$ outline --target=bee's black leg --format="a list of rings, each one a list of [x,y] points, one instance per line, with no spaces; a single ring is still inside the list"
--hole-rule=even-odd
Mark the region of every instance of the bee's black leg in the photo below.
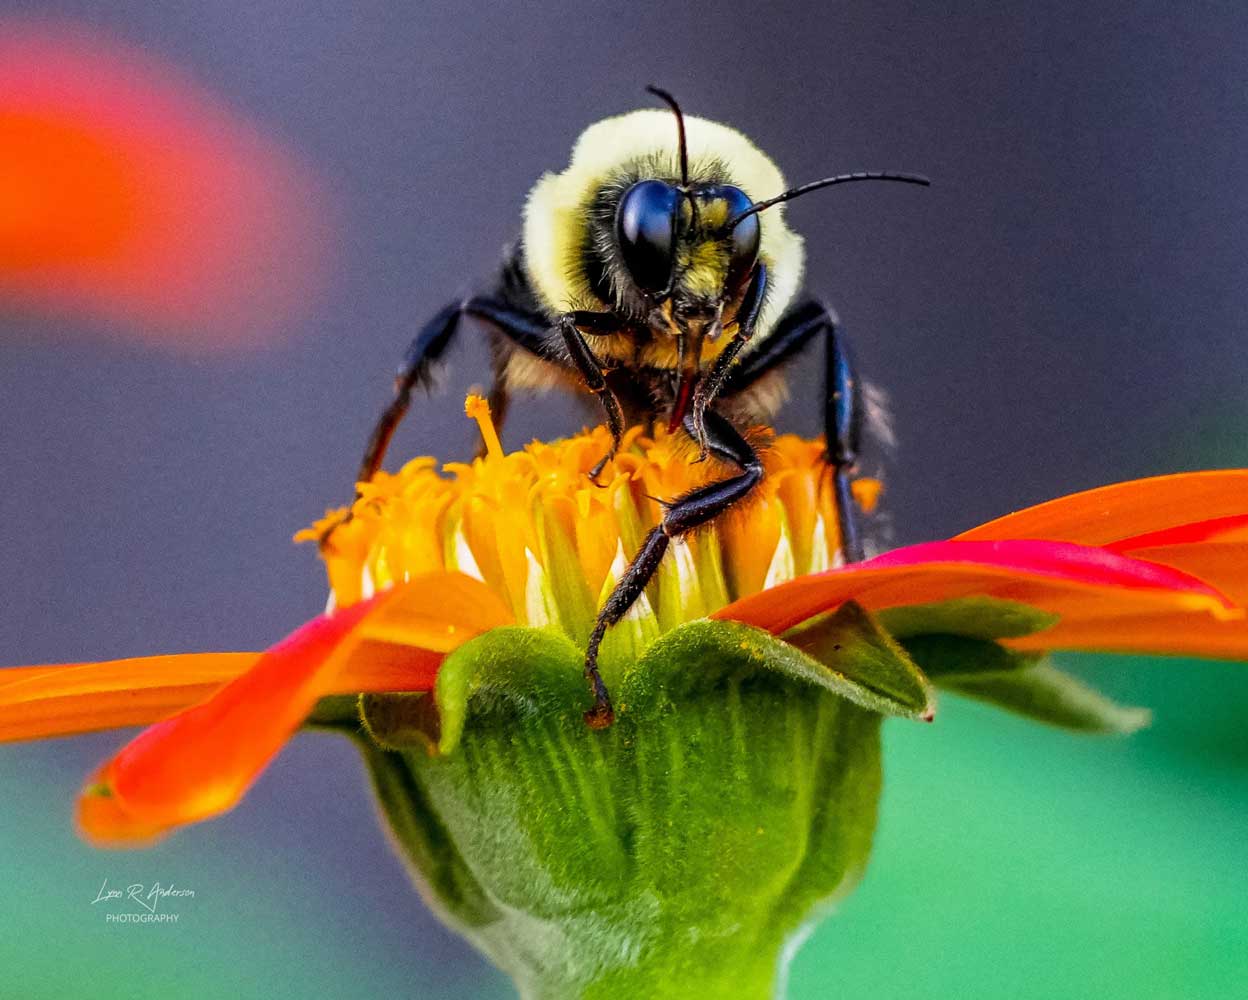
[[[837,335],[833,318],[829,316],[825,363],[824,420],[827,457],[833,468],[841,552],[846,563],[861,562],[864,556],[857,505],[852,492],[852,477],[858,462],[863,420],[863,400],[855,369],[845,344]]]
[[[410,405],[412,392],[418,385],[427,384],[432,369],[455,339],[462,317],[466,315],[486,322],[518,347],[551,363],[565,365],[567,360],[550,350],[551,328],[548,320],[540,315],[523,311],[491,297],[480,296],[446,306],[427,323],[412,341],[395,381],[394,397],[378,420],[370,436],[356,478],[356,483],[370,480],[380,467],[394,433]],[[596,467],[592,475],[596,476],[614,454],[623,431],[623,419],[618,402],[606,387],[602,371],[576,327],[582,326],[596,333],[618,333],[618,323],[610,314],[578,313],[565,317],[560,326],[567,343],[568,322],[582,351],[569,344],[574,361],[591,388],[602,400],[614,443],[611,451]],[[496,370],[490,401],[496,425],[500,427],[507,408],[506,390]]]
[[[612,440],[609,451],[593,467],[588,474],[591,481],[597,482],[597,477],[618,451],[624,430],[624,418],[619,401],[608,385],[602,365],[586,342],[580,328],[585,327],[596,333],[618,333],[618,322],[608,314],[577,312],[565,315],[560,321],[559,329],[572,362],[583,378],[587,389],[599,399]]]
[[[395,395],[377,422],[369,439],[356,479],[356,483],[370,480],[380,467],[391,438],[410,405],[412,391],[419,385],[428,383],[431,370],[454,340],[463,316],[468,315],[488,322],[524,350],[546,357],[544,346],[549,333],[549,325],[541,317],[520,311],[486,297],[475,297],[445,307],[422,328],[410,345],[395,381]],[[496,413],[496,424],[501,422],[501,413]],[[498,409],[505,411],[505,401]],[[496,401],[492,393],[491,404]]]
[[[756,452],[726,418],[713,411],[708,411],[700,428],[691,413],[682,423],[688,435],[696,441],[700,432],[704,433],[709,451],[718,458],[736,464],[741,471],[737,475],[705,485],[689,492],[667,505],[660,525],[651,530],[600,610],[588,643],[585,664],[585,674],[595,698],[595,705],[585,716],[590,727],[601,728],[613,722],[613,711],[608,692],[597,667],[598,652],[607,629],[619,621],[642,593],[656,570],[671,540],[713,519],[747,495],[763,477],[763,466]]]
[[[410,405],[412,390],[429,382],[431,371],[454,340],[464,314],[488,322],[524,350],[546,357],[545,345],[550,326],[540,317],[520,311],[485,297],[475,297],[445,307],[424,326],[410,344],[395,380],[394,396],[377,421],[371,433],[355,479],[357,484],[371,480],[381,466],[391,439]],[[506,409],[506,394],[500,380],[496,379],[490,402],[496,425],[500,425]],[[352,514],[349,508],[321,534],[320,545],[327,545],[335,529],[351,519]]]
[[[395,380],[393,398],[379,418],[370,436],[356,476],[356,483],[369,481],[380,467],[391,439],[409,406],[413,389],[418,385],[428,383],[432,366],[437,362],[455,337],[463,312],[463,303],[456,302],[443,308],[422,328],[410,344]]]
[[[806,348],[812,340],[818,336],[839,333],[839,320],[831,309],[817,300],[807,300],[785,312],[768,335],[756,344],[746,357],[730,371],[720,395],[729,397],[751,386],[758,380],[789,360]]]
[[[862,393],[835,314],[821,302],[809,301],[791,310],[781,317],[774,330],[743,362],[733,369],[725,383],[722,394],[726,399],[742,391],[801,351],[814,338],[823,336],[826,344],[824,422],[828,461],[833,469],[842,555],[845,562],[862,561],[863,553],[857,506],[852,495],[852,476],[858,460],[863,418]]]
[[[736,358],[752,336],[766,294],[768,275],[767,268],[759,263],[746,290],[737,314],[737,332],[717,357],[707,375],[695,392],[692,409],[694,421],[692,435],[700,449],[699,461],[705,460],[709,443],[704,427],[704,413],[711,402],[721,394],[733,368]]]

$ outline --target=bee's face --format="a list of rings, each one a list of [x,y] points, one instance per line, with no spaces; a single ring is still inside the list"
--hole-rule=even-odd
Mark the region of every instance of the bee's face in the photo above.
[[[760,241],[759,219],[754,214],[729,227],[729,222],[753,203],[741,189],[725,184],[695,184],[685,188],[662,180],[648,179],[635,182],[621,197],[615,217],[615,235],[623,265],[640,298],[650,306],[649,324],[658,332],[680,337],[690,333],[699,338],[704,334],[713,340],[723,327],[725,309],[731,317],[757,264]]]

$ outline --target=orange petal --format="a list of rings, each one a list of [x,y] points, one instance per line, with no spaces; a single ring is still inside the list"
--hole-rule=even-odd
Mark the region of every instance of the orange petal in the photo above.
[[[730,604],[712,617],[747,622],[778,634],[851,598],[872,610],[972,596],[987,596],[1029,604],[1060,616],[1059,623],[1027,640],[1030,648],[1171,652],[1248,659],[1248,630],[1241,610],[1199,580],[1164,567],[1084,546],[1031,541],[981,543],[956,541],[912,546],[863,563],[801,578]],[[1148,646],[1142,645],[1127,624],[1152,619],[1167,620],[1176,630],[1172,636],[1150,633]]]
[[[79,829],[96,847],[140,847],[147,846],[159,840],[168,827],[162,822],[146,822],[128,812],[115,796],[108,784],[99,783],[86,786],[78,799],[76,818]]]
[[[101,662],[0,669],[0,741],[53,737],[118,727],[148,724],[207,698],[212,692],[243,672],[259,658],[259,653],[203,653],[144,657]]]
[[[147,729],[102,767],[83,792],[78,817],[83,834],[94,842],[120,844],[149,839],[173,827],[205,819],[232,807],[323,695],[355,688],[358,678],[393,676],[403,661],[392,657],[377,671],[371,661],[381,643],[436,643],[436,648],[412,646],[407,666],[417,668],[421,686],[431,687],[441,653],[480,632],[512,620],[503,605],[480,582],[458,574],[437,573],[418,578],[366,601],[309,622],[263,654],[251,669],[222,688],[208,700]]]
[[[1181,543],[1129,549],[1128,553],[1131,557],[1169,566],[1204,580],[1225,594],[1242,607],[1248,607],[1248,540],[1235,542],[1214,541]]]
[[[1248,660],[1248,623],[1243,619],[1212,619],[1208,616],[1187,611],[1151,611],[1141,615],[1119,607],[1110,614],[1073,615],[1061,621],[1052,629],[1017,639],[1005,640],[1003,644],[1019,650],[1042,651],[1058,649],[1104,652],[1205,657],[1217,659]]]
[[[1248,511],[1246,513],[1186,523],[1156,531],[1124,538],[1107,544],[1106,548],[1127,554],[1140,550],[1171,545],[1199,543],[1224,542],[1248,543]]]
[[[1056,499],[1001,517],[956,536],[957,540],[1040,539],[1075,542],[1087,545],[1102,545],[1133,536],[1157,532],[1194,522],[1248,514],[1248,468],[1173,474],[1110,485]]]

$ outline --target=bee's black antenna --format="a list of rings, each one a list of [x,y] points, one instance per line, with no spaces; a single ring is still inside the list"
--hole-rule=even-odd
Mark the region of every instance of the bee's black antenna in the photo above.
[[[682,189],[688,186],[688,158],[685,123],[682,110],[673,96],[668,92],[650,84],[646,90],[669,105],[677,120]]]
[[[914,174],[875,171],[877,172],[857,172],[825,178],[796,187],[774,197],[754,204],[730,219],[724,226],[725,230],[730,231],[742,220],[765,209],[818,189],[838,184],[859,181],[892,181],[930,187],[931,182],[926,176]]]

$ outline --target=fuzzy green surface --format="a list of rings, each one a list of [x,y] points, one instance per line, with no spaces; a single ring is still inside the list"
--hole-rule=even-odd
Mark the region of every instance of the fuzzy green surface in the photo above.
[[[447,661],[439,680],[440,754],[418,737],[403,749],[365,749],[380,800],[403,849],[435,904],[531,996],[635,997],[768,997],[774,992],[785,944],[815,912],[855,884],[869,854],[880,786],[879,716],[842,696],[846,681],[789,645],[747,626],[701,621],[662,637],[624,677],[617,690],[618,719],[608,731],[590,731],[580,717],[588,702],[580,668],[583,652],[559,635],[534,629],[502,629],[472,642]],[[367,699],[363,713],[375,736],[391,747],[406,725],[387,699]],[[881,656],[868,623],[860,621],[841,629],[844,662]]]

